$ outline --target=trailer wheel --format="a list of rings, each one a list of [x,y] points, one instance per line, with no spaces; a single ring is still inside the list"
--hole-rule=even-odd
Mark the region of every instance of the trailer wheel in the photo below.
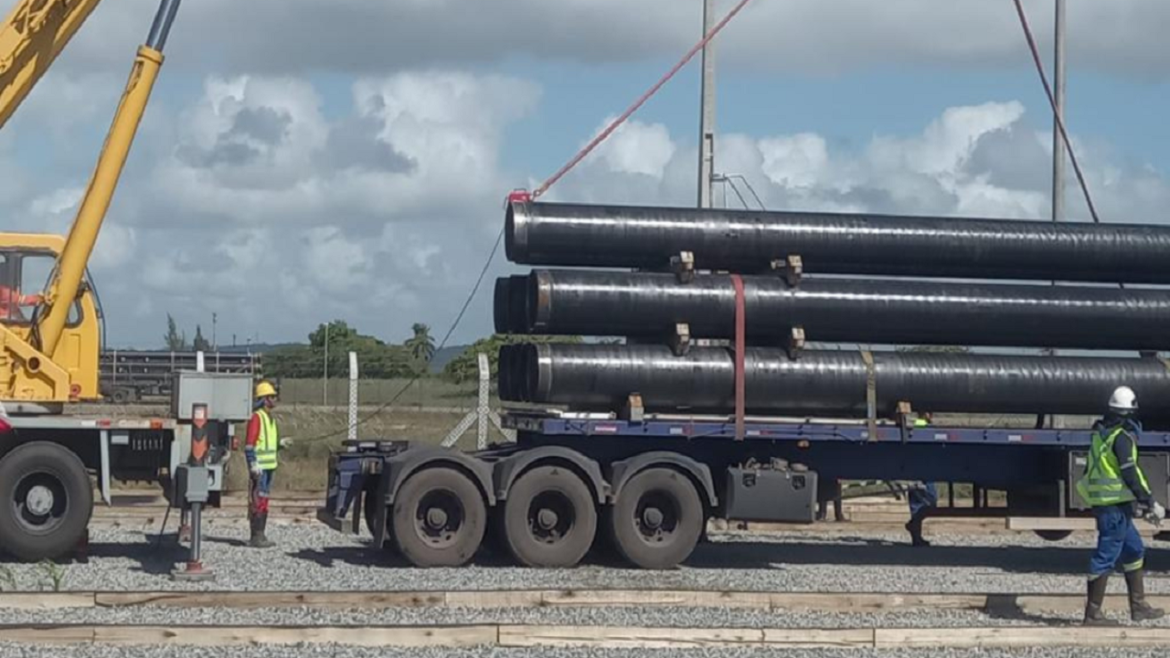
[[[510,553],[521,565],[533,567],[571,567],[579,563],[592,545],[597,525],[597,514],[592,495],[588,487],[572,470],[559,466],[541,466],[524,473],[511,487],[503,511],[503,538]]]
[[[57,444],[45,442],[34,442],[16,448],[0,461],[0,549],[22,560],[55,559],[73,550],[83,539],[92,513],[93,489],[85,466],[75,453]]]
[[[626,560],[638,567],[648,569],[663,569],[675,567],[691,554],[698,542],[704,520],[704,510],[701,499],[692,483],[685,475],[669,468],[651,468],[632,477],[621,490],[609,516],[609,529],[616,549]]]
[[[486,506],[478,487],[464,474],[452,468],[437,467],[423,470],[409,477],[399,490],[393,506],[392,532],[395,543],[404,557],[416,567],[462,566],[471,559],[482,542],[486,524]]]
[[[1072,531],[1068,530],[1034,530],[1035,534],[1039,537],[1047,541],[1057,542],[1066,539],[1072,535]]]

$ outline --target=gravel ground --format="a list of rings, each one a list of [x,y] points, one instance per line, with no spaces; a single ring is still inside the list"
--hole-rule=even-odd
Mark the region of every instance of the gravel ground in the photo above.
[[[5,624],[63,623],[67,624],[224,625],[330,625],[345,626],[495,624],[543,624],[552,625],[720,628],[939,628],[1076,623],[1080,619],[1074,614],[1047,614],[1043,616],[995,617],[975,611],[901,611],[886,613],[773,612],[724,608],[633,607],[589,608],[480,609],[406,608],[331,610],[296,608],[265,610],[229,610],[210,608],[176,608],[146,606],[133,608],[105,609],[69,609],[49,611],[11,611],[5,613]],[[1120,620],[1122,610],[1110,611]],[[1160,621],[1159,625],[1170,626],[1168,618]]]
[[[126,529],[95,529],[91,534],[89,564],[65,564],[61,587],[67,590],[155,590],[178,589],[231,590],[475,590],[553,588],[626,588],[844,592],[931,592],[1080,593],[1093,539],[1089,535],[1052,544],[1029,535],[932,537],[936,545],[928,549],[911,549],[902,535],[818,538],[800,534],[757,536],[733,533],[713,536],[711,543],[700,546],[684,568],[662,572],[629,569],[597,560],[571,570],[518,569],[487,553],[463,569],[412,569],[390,553],[372,549],[367,540],[345,536],[319,525],[290,525],[269,528],[279,547],[262,552],[247,548],[245,527],[213,527],[206,537],[204,560],[218,575],[216,582],[199,584],[173,583],[168,574],[186,558],[186,550],[176,545],[171,534],[155,549],[154,537]],[[49,576],[42,565],[0,564],[0,588],[12,589],[3,577],[10,570],[19,590],[46,588]],[[1147,591],[1170,594],[1170,553],[1159,542],[1148,556]],[[1115,577],[1110,590],[1123,593],[1125,583]]]
[[[108,647],[86,646],[69,647],[70,658],[254,658],[286,658],[293,655],[312,658],[658,658],[663,654],[661,649],[636,649],[608,650],[548,648],[520,649],[477,648],[469,649],[401,648],[363,648],[320,645],[319,646],[206,648],[190,647]],[[783,656],[787,658],[1100,658],[1164,658],[1166,648],[1120,649],[1083,648],[1077,649],[1054,647],[1013,650],[969,650],[947,649],[895,650],[856,649],[844,650],[686,649],[672,650],[670,655],[682,658],[759,658],[763,656]],[[0,644],[0,656],[7,658],[56,658],[61,655],[61,648]]]

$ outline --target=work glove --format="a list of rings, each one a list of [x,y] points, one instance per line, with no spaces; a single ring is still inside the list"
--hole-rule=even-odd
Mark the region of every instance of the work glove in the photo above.
[[[1165,518],[1166,512],[1165,508],[1159,503],[1154,500],[1148,508],[1144,517],[1147,522],[1160,527],[1162,522]]]
[[[256,461],[249,464],[249,471],[252,478],[257,479],[261,477],[262,473],[262,469]]]
[[[279,448],[283,449],[287,449],[292,446],[293,442],[292,438],[280,438],[278,442]]]

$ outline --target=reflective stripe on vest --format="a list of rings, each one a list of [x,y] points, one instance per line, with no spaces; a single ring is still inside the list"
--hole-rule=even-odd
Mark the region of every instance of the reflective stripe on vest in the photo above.
[[[260,420],[260,430],[255,449],[256,461],[262,470],[276,470],[278,461],[277,452],[279,443],[276,423],[265,409],[260,409],[256,412]]]
[[[1077,482],[1077,491],[1089,506],[1096,507],[1115,505],[1135,501],[1135,496],[1122,479],[1120,465],[1114,451],[1114,443],[1124,430],[1124,426],[1117,426],[1104,439],[1096,430],[1092,436],[1092,442],[1084,476]],[[1147,482],[1138,464],[1137,441],[1133,441],[1131,459],[1137,474],[1139,482],[1145,489],[1149,490]]]

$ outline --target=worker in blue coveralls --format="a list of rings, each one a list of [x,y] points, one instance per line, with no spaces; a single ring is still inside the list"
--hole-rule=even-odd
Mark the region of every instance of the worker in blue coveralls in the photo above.
[[[1077,492],[1094,511],[1099,542],[1090,562],[1084,624],[1096,626],[1117,625],[1116,621],[1105,617],[1102,609],[1109,576],[1119,565],[1124,573],[1128,591],[1131,619],[1135,621],[1153,620],[1164,616],[1164,611],[1147,604],[1144,592],[1144,545],[1132,520],[1137,515],[1158,526],[1165,517],[1165,508],[1153,499],[1152,492],[1139,464],[1138,449],[1142,428],[1135,417],[1138,407],[1136,396],[1131,388],[1122,385],[1114,391],[1108,402],[1108,413],[1094,424],[1091,445],[1084,475],[1077,484]]]
[[[911,518],[905,527],[911,536],[911,542],[914,547],[927,547],[931,544],[924,538],[922,532],[923,523],[930,509],[936,506],[938,502],[938,494],[936,486],[933,482],[924,482],[921,487],[915,487],[909,490],[907,496]],[[918,417],[914,422],[914,428],[924,428],[929,426],[932,420],[932,415],[928,412]]]

